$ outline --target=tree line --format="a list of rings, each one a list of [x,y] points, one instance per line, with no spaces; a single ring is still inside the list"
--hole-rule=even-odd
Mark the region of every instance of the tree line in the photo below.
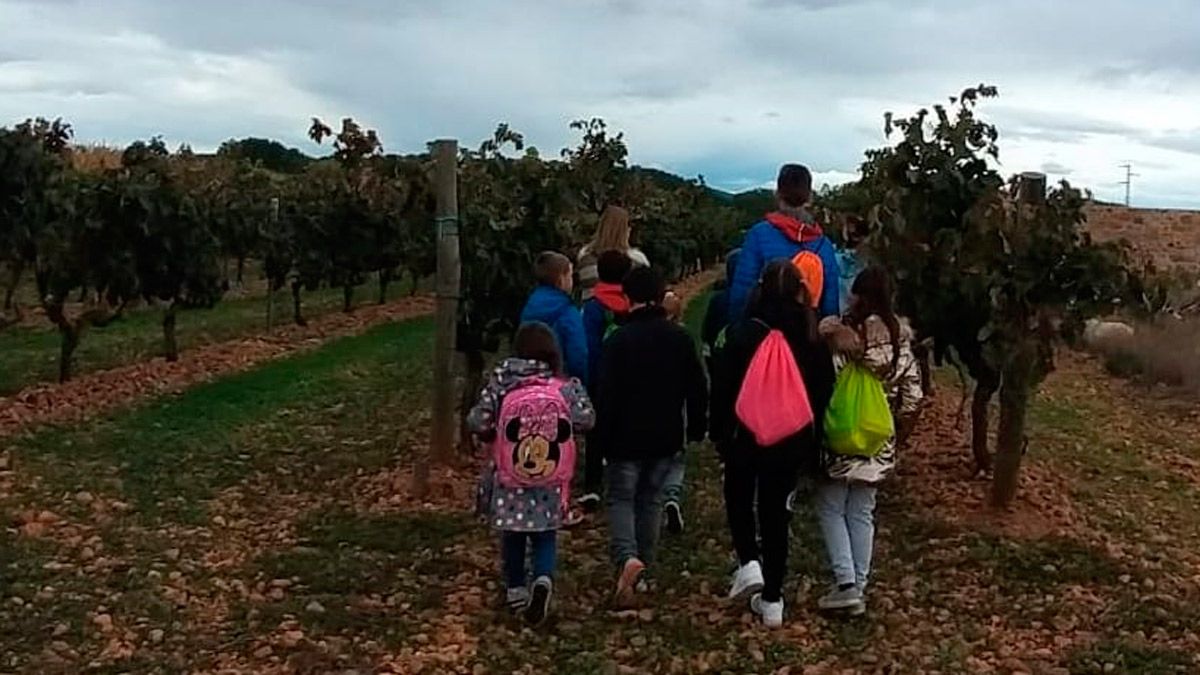
[[[134,303],[162,310],[163,352],[169,361],[179,358],[174,326],[179,310],[212,307],[232,284],[242,284],[248,262],[259,263],[271,297],[284,290],[291,291],[291,320],[303,325],[302,295],[322,287],[342,289],[344,310],[351,311],[356,291],[371,278],[377,280],[379,302],[385,301],[392,282],[407,277],[412,288],[435,270],[432,168],[430,154],[387,154],[377,133],[345,118],[337,130],[314,118],[308,132],[311,141],[333,147],[330,156],[315,159],[265,138],[229,141],[212,155],[197,154],[185,145],[172,152],[159,137],[133,143],[121,152],[75,146],[71,126],[61,120],[35,119],[0,130],[0,282],[5,298],[0,328],[20,314],[13,295],[21,282],[33,278],[42,312],[61,334],[60,381],[71,377],[72,355],[86,331],[118,321]],[[471,364],[482,363],[482,353],[497,349],[530,286],[528,264],[540,249],[573,250],[590,238],[606,203],[625,205],[636,219],[638,242],[671,277],[680,277],[721,257],[750,217],[697,181],[630,166],[623,134],[611,132],[602,119],[572,123],[579,144],[546,159],[505,123],[475,148],[462,149],[459,162],[461,243],[463,264],[458,346]],[[267,303],[268,327],[275,310]]]

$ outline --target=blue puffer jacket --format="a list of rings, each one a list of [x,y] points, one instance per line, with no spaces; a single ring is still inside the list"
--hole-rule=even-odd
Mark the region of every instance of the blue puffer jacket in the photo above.
[[[835,248],[816,223],[802,221],[783,213],[772,213],[751,228],[745,236],[735,271],[729,285],[729,321],[736,324],[742,317],[751,293],[767,264],[779,258],[791,259],[802,250],[810,250],[822,259],[824,278],[822,294],[817,307],[819,318],[839,315],[839,298],[840,272]]]
[[[521,323],[536,321],[549,325],[556,335],[563,355],[564,365],[567,375],[577,378],[587,386],[588,380],[588,349],[580,310],[574,305],[571,297],[560,289],[551,286],[539,285],[531,294],[520,316]]]

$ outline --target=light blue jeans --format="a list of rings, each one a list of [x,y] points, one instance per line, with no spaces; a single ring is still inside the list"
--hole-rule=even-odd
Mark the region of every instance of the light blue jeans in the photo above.
[[[854,583],[860,588],[866,588],[870,572],[875,531],[874,522],[877,486],[843,481],[822,480],[817,483],[814,500],[816,513],[823,537],[833,576],[838,585]]]

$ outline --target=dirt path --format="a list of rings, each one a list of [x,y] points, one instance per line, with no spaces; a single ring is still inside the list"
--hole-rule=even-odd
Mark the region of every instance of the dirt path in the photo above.
[[[1024,462],[1019,493],[1009,513],[994,513],[987,505],[991,480],[972,479],[973,467],[969,443],[970,416],[960,416],[961,394],[959,388],[942,386],[934,397],[926,399],[920,424],[902,455],[898,470],[901,487],[913,505],[922,508],[928,517],[954,524],[979,528],[1019,538],[1038,538],[1048,536],[1067,536],[1077,531],[1080,519],[1069,497],[1068,477],[1034,461]],[[998,415],[994,412],[992,417],[993,425]]]

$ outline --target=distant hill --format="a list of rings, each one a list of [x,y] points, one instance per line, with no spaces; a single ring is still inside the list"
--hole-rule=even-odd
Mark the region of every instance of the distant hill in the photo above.
[[[256,163],[269,170],[284,173],[300,173],[315,159],[297,149],[288,147],[275,140],[256,138],[246,138],[241,140],[231,139],[223,143],[218,150],[217,155],[246,160]]]
[[[685,184],[692,183],[701,178],[690,179],[658,169],[640,166],[634,166],[629,169],[633,174],[646,177],[666,187],[677,187]],[[708,192],[716,199],[727,204],[735,204],[737,198],[735,194],[706,185]]]
[[[775,209],[775,196],[773,191],[767,188],[757,188],[739,193],[731,196],[731,203],[740,210],[758,215],[765,214]]]

